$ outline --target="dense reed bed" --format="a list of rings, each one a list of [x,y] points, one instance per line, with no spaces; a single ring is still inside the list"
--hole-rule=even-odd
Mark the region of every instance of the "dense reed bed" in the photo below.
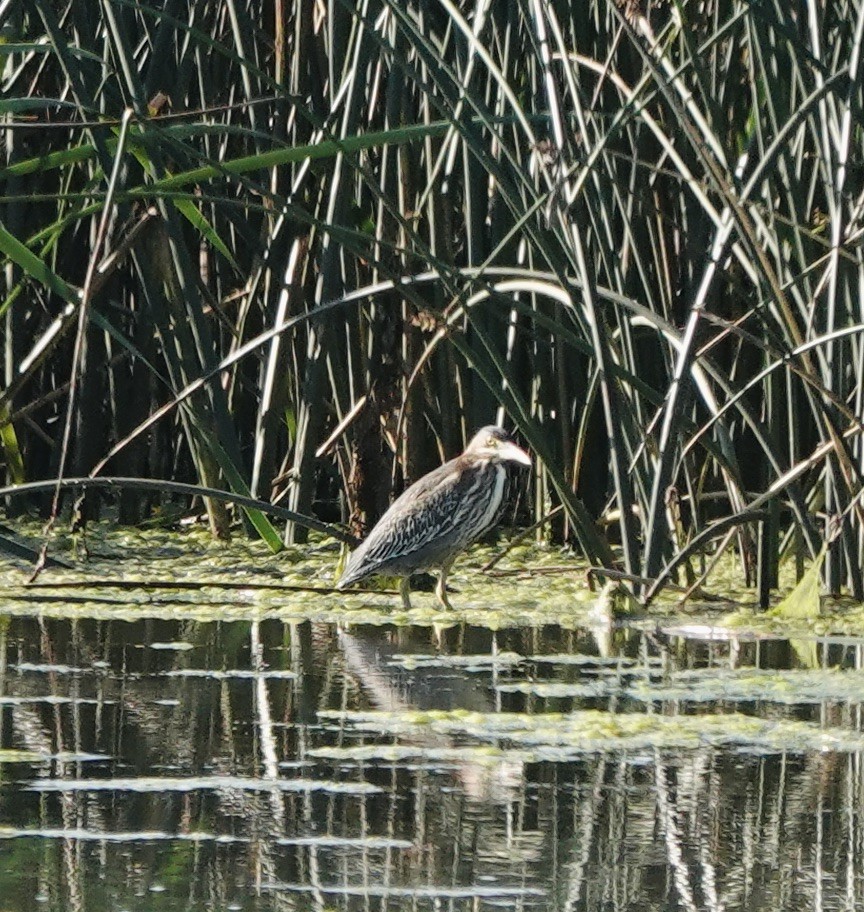
[[[768,593],[784,556],[813,557],[831,540],[824,570],[829,589],[862,595],[862,461],[864,132],[862,128],[864,7],[848,2],[640,2],[525,0],[509,3],[170,0],[163,3],[10,0],[2,5],[3,164],[0,181],[0,251],[4,257],[2,439],[7,483],[87,475],[172,480],[278,502],[289,511],[288,539],[302,539],[306,516],[348,521],[355,533],[380,512],[395,489],[456,452],[475,427],[498,419],[516,429],[538,459],[521,520],[546,522],[542,534],[576,543],[592,563],[631,573],[647,599],[672,579],[696,585],[716,555],[735,549],[744,573]],[[155,493],[125,487],[118,496],[120,521],[139,522],[159,503]],[[248,510],[249,525],[277,548],[280,538],[262,511]],[[225,535],[232,517],[216,498],[206,500],[214,532]],[[35,504],[15,497],[10,510]]]

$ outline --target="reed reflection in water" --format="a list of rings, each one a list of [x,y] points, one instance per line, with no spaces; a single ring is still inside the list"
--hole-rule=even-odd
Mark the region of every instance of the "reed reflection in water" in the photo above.
[[[682,630],[648,635],[636,631],[452,628],[439,643],[428,628],[339,628],[324,624],[71,621],[10,618],[2,635],[0,679],[0,889],[4,910],[309,909],[741,910],[864,909],[862,790],[862,641],[815,640],[804,662],[799,643],[712,639],[707,631]],[[561,733],[586,719],[585,742]]]

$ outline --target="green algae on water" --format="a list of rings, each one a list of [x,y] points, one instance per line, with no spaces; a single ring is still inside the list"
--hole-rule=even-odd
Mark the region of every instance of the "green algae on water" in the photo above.
[[[793,720],[759,718],[738,713],[690,716],[666,716],[644,713],[610,713],[597,710],[585,710],[568,713],[481,713],[462,710],[432,712],[411,710],[390,712],[331,711],[321,713],[322,718],[349,729],[409,739],[424,738],[431,734],[484,743],[521,752],[521,759],[562,761],[587,754],[609,751],[684,750],[705,747],[733,746],[756,752],[864,751],[864,733],[837,728],[825,728]]]

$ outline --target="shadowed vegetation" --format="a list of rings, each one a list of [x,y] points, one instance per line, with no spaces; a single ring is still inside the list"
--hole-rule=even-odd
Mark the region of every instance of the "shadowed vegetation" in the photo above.
[[[551,519],[542,533],[577,544],[591,562],[635,576],[646,600],[671,581],[696,588],[720,552],[736,548],[744,576],[768,596],[783,556],[814,557],[831,537],[823,569],[829,588],[863,597],[861,483],[864,161],[862,53],[864,9],[850,2],[569,3],[537,0],[490,4],[371,2],[74,2],[13,0],[5,5],[1,47],[4,160],[0,180],[4,372],[0,416],[6,483],[89,475],[175,480],[282,504],[293,518],[284,538],[302,542],[308,515],[364,530],[403,485],[458,452],[476,427],[505,419],[538,457],[522,521]],[[160,503],[155,492],[125,487],[117,496],[120,521],[136,524]],[[261,511],[249,506],[248,523],[276,549],[281,540]],[[216,498],[207,501],[212,530],[226,535],[232,517]],[[84,515],[99,508],[91,491]]]

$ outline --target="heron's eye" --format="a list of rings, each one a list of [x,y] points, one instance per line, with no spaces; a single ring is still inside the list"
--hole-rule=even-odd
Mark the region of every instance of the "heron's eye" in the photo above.
[[[497,448],[499,443],[497,438],[490,436],[487,440],[487,446],[491,448]]]

